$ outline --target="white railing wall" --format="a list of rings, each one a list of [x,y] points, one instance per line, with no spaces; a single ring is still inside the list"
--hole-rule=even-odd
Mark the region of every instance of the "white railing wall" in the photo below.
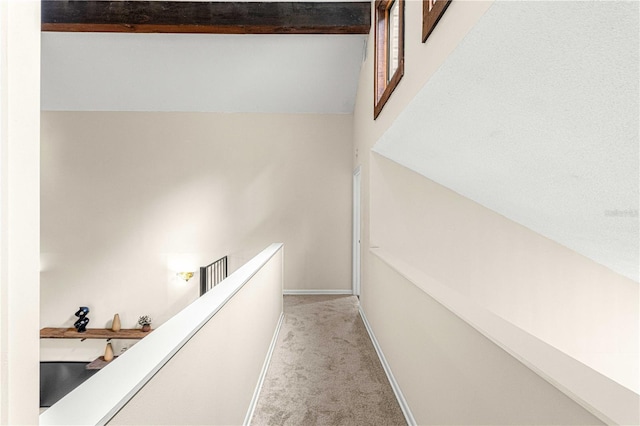
[[[105,424],[241,424],[249,418],[268,355],[282,318],[283,244],[272,244],[213,289],[190,305],[46,411],[40,417],[40,425]]]
[[[381,248],[370,249],[372,273],[370,294],[386,287],[412,294],[410,302],[394,297],[379,298],[375,303],[383,303],[387,316],[399,311],[406,314],[395,316],[402,319],[404,334],[380,322],[378,315],[370,315],[371,324],[380,346],[417,423],[490,424],[595,424],[599,421],[612,425],[639,425],[640,402],[638,395],[471,301]],[[457,391],[440,395],[443,383]],[[424,395],[439,395],[429,399]],[[462,405],[466,410],[455,410]],[[590,419],[586,412],[596,416]]]

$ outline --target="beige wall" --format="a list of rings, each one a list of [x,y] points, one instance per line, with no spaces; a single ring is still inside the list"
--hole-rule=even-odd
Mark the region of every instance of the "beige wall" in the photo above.
[[[77,306],[90,305],[91,327],[107,327],[115,313],[119,313],[124,327],[134,327],[139,315],[148,314],[154,318],[156,327],[198,296],[198,276],[186,284],[174,275],[178,270],[193,269],[229,254],[230,272],[275,240],[286,244],[285,289],[350,289],[351,152],[351,115],[291,115],[183,113],[74,113],[42,112],[42,247],[41,326],[71,326]],[[42,340],[42,359],[91,359],[101,353],[105,342]],[[116,342],[114,349],[118,352],[124,342]]]
[[[38,299],[39,279],[38,272],[39,250],[39,166],[40,52],[40,1],[2,1],[0,7],[0,242],[0,424],[37,424],[39,387],[38,376]]]
[[[507,425],[511,424],[534,425],[589,425],[602,423],[572,400],[429,296],[374,255],[370,259],[369,265],[372,279],[367,282],[367,312],[385,312],[387,321],[377,321],[374,326],[376,337],[418,424],[423,425]]]
[[[361,166],[362,180],[362,194],[361,198],[362,212],[362,278],[365,283],[369,275],[367,249],[370,245],[369,236],[369,151],[375,143],[384,133],[431,76],[491,5],[492,1],[453,1],[426,43],[421,43],[422,25],[421,21],[422,11],[422,1],[406,1],[405,6],[405,69],[404,76],[376,120],[373,120],[373,72],[374,48],[373,31],[368,38],[366,60],[362,66],[354,114],[354,142],[353,167]],[[362,297],[366,307],[366,293],[363,289]]]
[[[283,250],[279,250],[218,313],[113,417],[108,424],[201,425],[240,425],[244,421],[269,347],[282,310],[282,280]]]
[[[460,285],[472,286],[471,280],[480,270],[489,271],[491,276],[514,280],[505,273],[512,267],[506,263],[515,256],[537,255],[539,270],[526,279],[554,278],[548,285],[568,293],[572,290],[564,285],[568,276],[577,284],[580,278],[594,273],[591,279],[621,279],[609,271],[473,203],[370,152],[371,148],[492,3],[453,1],[437,28],[425,45],[421,43],[421,2],[409,0],[406,4],[405,43],[405,75],[377,120],[373,121],[373,37],[369,38],[368,56],[362,70],[354,119],[354,167],[362,166],[362,306],[416,419],[419,424],[538,423],[593,423],[597,420],[546,382],[513,363],[504,352],[486,341],[477,331],[460,326],[458,317],[444,309],[369,251],[369,247],[379,247],[430,273],[432,267],[443,284],[454,278]],[[518,313],[533,329],[553,325],[544,315],[544,306],[551,296],[548,291],[531,295],[522,293],[509,300],[511,312],[519,312],[519,305],[525,298],[538,297],[538,312]],[[496,233],[503,233],[491,243],[507,257],[487,259],[481,237],[492,239]],[[606,341],[632,354],[634,342],[626,342],[617,335]],[[498,289],[483,297],[493,308],[503,302]],[[633,311],[621,313],[616,321],[632,325]],[[579,307],[570,306],[566,314],[569,320],[578,313]],[[583,337],[590,333],[591,323],[579,329]],[[520,278],[530,272],[518,263]],[[580,349],[595,352],[600,350],[588,344]],[[463,233],[471,225],[475,226],[473,236]],[[637,289],[627,288],[629,297],[637,296]],[[456,246],[463,247],[464,256],[457,257]],[[556,311],[555,320],[561,324],[560,314]],[[453,394],[466,401],[458,403]],[[478,223],[478,216],[484,217],[484,222]],[[560,252],[561,259],[551,259]],[[498,368],[502,364],[511,372]],[[505,407],[519,407],[511,411]]]
[[[640,335],[638,311],[639,292],[637,283],[476,203],[377,154],[372,154],[371,173],[371,244],[380,247],[477,304],[619,383],[637,385],[638,372],[638,339]]]

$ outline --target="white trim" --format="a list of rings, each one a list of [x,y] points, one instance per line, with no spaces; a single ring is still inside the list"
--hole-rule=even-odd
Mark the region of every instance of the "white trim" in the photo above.
[[[352,212],[352,289],[354,295],[360,296],[361,288],[361,166],[359,165],[354,171],[353,175],[352,192],[353,199]]]
[[[112,418],[219,310],[283,247],[283,243],[273,243],[213,288],[156,329],[119,357],[117,362],[111,363],[76,388],[39,416],[39,425],[59,425],[80,424],[103,425],[108,423]],[[105,394],[104,389],[110,389]]]
[[[270,364],[271,358],[275,349],[278,337],[284,318],[284,312],[281,312],[272,340],[263,365],[259,378],[243,424],[245,426],[249,426],[255,410],[267,372]]]
[[[312,290],[300,289],[286,289],[282,291],[284,295],[352,295],[353,293],[351,289],[344,290],[310,289]]]
[[[360,315],[374,347],[393,390],[393,391],[409,426],[416,426],[417,423],[403,394],[398,383],[397,382],[379,344],[367,319],[361,306],[360,305],[359,310]]]

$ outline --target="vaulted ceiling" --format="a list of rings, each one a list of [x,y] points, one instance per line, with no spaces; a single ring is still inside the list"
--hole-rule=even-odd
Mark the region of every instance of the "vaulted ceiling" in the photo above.
[[[370,15],[368,2],[222,2],[198,2],[120,2],[47,0],[43,2],[41,106],[43,110],[80,111],[177,111],[299,113],[352,113],[357,84],[369,27]]]

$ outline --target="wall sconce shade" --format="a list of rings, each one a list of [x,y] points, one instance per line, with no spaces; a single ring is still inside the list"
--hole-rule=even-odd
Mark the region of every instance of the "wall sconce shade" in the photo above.
[[[194,276],[194,272],[178,272],[177,275],[178,276],[187,282]]]

